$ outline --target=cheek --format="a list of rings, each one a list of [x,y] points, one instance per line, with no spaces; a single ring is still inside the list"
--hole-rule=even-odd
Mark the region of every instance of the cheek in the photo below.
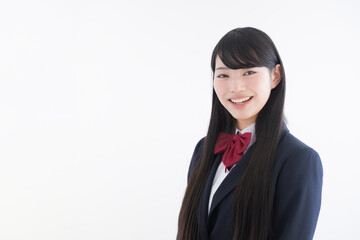
[[[216,93],[216,94],[218,97],[219,99],[221,95],[221,87],[218,81],[214,81],[214,89]]]
[[[257,93],[259,101],[260,102],[263,104],[264,104],[268,101],[271,91],[270,85],[266,84],[260,84],[257,89],[258,89]]]
[[[270,94],[271,89],[270,82],[268,81],[261,80],[259,81],[252,81],[249,86],[250,88],[255,90],[258,94],[262,95],[266,95]]]
[[[249,81],[248,83],[248,87],[251,89],[257,90],[261,90],[264,86],[263,87],[264,83],[261,80],[257,79],[252,80],[254,81]]]
[[[214,81],[214,89],[219,98],[223,95],[226,91],[225,85],[218,81]]]

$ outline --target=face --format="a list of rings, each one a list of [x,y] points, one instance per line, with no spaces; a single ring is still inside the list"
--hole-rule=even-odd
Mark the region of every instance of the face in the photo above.
[[[237,128],[242,130],[256,121],[257,116],[268,100],[272,89],[276,87],[281,78],[280,73],[280,67],[279,63],[272,71],[266,67],[257,67],[245,69],[231,69],[226,66],[217,55],[214,76],[214,89],[220,102],[235,119],[237,119]]]

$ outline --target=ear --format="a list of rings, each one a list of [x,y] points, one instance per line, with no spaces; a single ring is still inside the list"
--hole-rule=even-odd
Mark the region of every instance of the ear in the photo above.
[[[274,89],[280,82],[282,77],[281,74],[281,65],[279,64],[277,64],[273,70],[271,72],[271,89]]]

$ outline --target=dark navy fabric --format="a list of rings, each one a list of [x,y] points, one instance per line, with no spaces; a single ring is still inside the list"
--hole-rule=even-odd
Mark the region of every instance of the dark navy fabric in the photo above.
[[[321,204],[321,198],[323,174],[321,159],[316,151],[302,142],[290,133],[285,125],[284,130],[280,139],[275,161],[272,190],[273,188],[273,227],[272,225],[273,234],[270,240],[312,240],[317,222]],[[209,198],[214,177],[222,157],[222,153],[216,155],[203,193],[202,206],[200,212],[200,231],[202,240],[231,240],[234,232],[234,225],[232,217],[232,208],[235,188],[239,182],[248,164],[252,150],[254,145],[252,145],[243,157],[233,168],[221,184],[214,195],[209,214],[208,213]],[[191,161],[188,174],[188,179],[199,159],[203,147],[205,136],[196,145]]]

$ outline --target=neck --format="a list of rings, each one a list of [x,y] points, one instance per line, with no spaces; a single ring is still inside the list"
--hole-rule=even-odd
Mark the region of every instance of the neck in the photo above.
[[[237,125],[236,127],[241,131],[249,126],[254,123],[256,119],[248,119],[244,120],[237,120]]]

